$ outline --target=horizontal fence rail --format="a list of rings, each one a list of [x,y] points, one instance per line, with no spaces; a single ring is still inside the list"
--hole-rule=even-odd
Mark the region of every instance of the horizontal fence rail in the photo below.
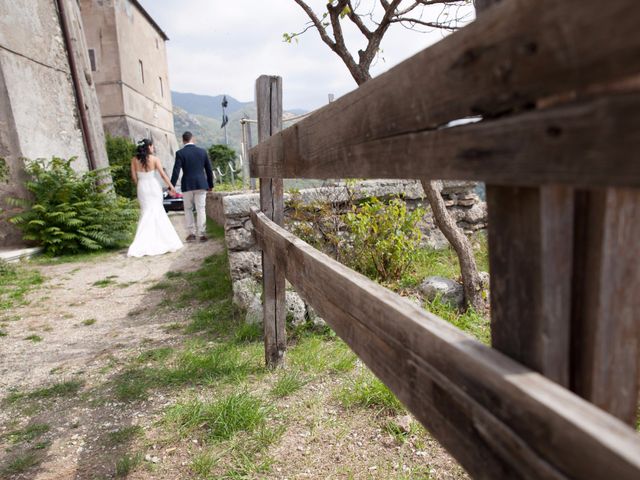
[[[639,149],[640,100],[637,93],[621,98],[611,95],[593,100],[586,92],[577,102],[530,113],[523,112],[554,97],[620,80],[640,72],[640,1],[610,0],[605,9],[599,0],[583,0],[579,4],[554,0],[510,0],[484,12],[480,19],[418,54],[255,147],[251,152],[251,176],[266,178],[423,178],[484,180],[495,184],[534,185],[549,183],[570,183],[574,185],[640,186],[640,159],[627,153]],[[467,126],[444,128],[449,122],[473,115],[483,115],[489,119]]]
[[[321,253],[274,223],[254,208],[251,214],[258,244],[272,258],[276,258],[293,286],[365,363],[398,397],[475,478],[521,478],[640,479],[640,438],[633,429],[565,389],[494,350],[481,344],[444,321]]]

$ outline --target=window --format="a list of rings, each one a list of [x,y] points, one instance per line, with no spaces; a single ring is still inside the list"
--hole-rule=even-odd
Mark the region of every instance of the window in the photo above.
[[[139,64],[141,77],[142,83],[144,83],[144,69],[142,60],[139,60]]]
[[[94,49],[88,49],[89,59],[90,61],[91,71],[95,72],[97,70],[96,66],[95,51]]]
[[[159,48],[159,43],[158,38],[155,39],[156,47],[158,50]]]
[[[162,99],[163,98],[164,98],[163,82],[162,77],[159,77],[160,91]]]

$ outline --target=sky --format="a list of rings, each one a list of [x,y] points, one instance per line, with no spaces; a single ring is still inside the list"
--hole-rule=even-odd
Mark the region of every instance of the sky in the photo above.
[[[302,31],[308,19],[300,7],[292,0],[138,0],[168,36],[167,48],[170,86],[173,91],[210,95],[227,94],[241,101],[252,101],[254,94],[255,79],[262,74],[283,76],[283,108],[312,110],[327,103],[329,94],[334,94],[336,98],[354,89],[356,85],[341,59],[322,42],[316,30],[310,30],[291,44],[283,42],[283,33]],[[399,25],[394,25],[387,33],[381,47],[382,52],[371,71],[374,77],[444,37],[440,30],[427,33],[411,31]],[[345,30],[346,39],[352,53],[364,47],[363,38],[354,28]],[[308,4],[319,13],[327,0],[308,0]],[[472,7],[465,7],[460,13],[472,15]],[[362,4],[373,4],[378,0],[361,0]]]

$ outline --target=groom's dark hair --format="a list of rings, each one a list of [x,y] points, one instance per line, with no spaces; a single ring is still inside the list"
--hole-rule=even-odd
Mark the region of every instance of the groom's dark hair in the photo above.
[[[191,140],[193,137],[192,133],[188,131],[187,131],[183,133],[182,138],[184,143],[191,141]]]

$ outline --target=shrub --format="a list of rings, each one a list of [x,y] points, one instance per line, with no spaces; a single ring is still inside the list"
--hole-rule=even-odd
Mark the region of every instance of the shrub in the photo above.
[[[411,212],[407,211],[406,203],[399,199],[393,199],[386,205],[375,197],[358,208],[354,208],[346,216],[345,221],[352,235],[352,249],[351,254],[347,256],[352,267],[371,278],[386,281],[398,280],[411,264],[416,254],[422,235],[418,223],[425,214],[424,209],[418,208]]]
[[[228,169],[228,163],[230,162],[235,165],[236,155],[235,150],[225,145],[219,144],[214,144],[209,147],[208,152],[214,171],[218,166],[223,173]]]
[[[71,166],[73,159],[67,160],[54,157],[50,162],[39,160],[26,163],[26,172],[30,178],[26,183],[26,187],[33,194],[34,202],[18,199],[11,199],[12,203],[23,207],[24,211],[9,220],[23,230],[23,239],[38,242],[44,249],[47,254],[56,255],[98,250],[125,246],[130,241],[137,216],[137,210],[133,202],[127,199],[114,195],[104,178],[108,176],[107,170],[99,170],[82,173],[75,172]]]
[[[136,145],[129,139],[125,137],[113,137],[107,134],[106,141],[106,148],[114,185],[117,194],[123,197],[132,199],[136,198],[136,187],[131,178],[130,171],[130,163],[132,158],[136,152]]]
[[[7,164],[6,159],[2,157],[0,157],[0,183],[4,183],[8,182],[9,176],[9,168]]]

